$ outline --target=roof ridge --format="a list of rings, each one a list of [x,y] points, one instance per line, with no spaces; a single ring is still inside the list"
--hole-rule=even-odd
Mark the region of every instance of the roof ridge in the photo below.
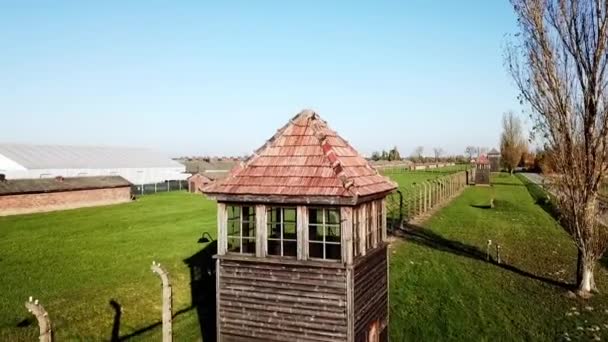
[[[322,123],[327,129],[328,127],[326,121],[322,120],[315,112],[308,118],[309,125],[313,131],[313,135],[318,139],[324,154],[324,156],[329,162],[334,173],[342,183],[344,189],[356,197],[358,197],[359,193],[355,186],[355,181],[347,176],[345,172],[342,163],[333,148],[335,148],[328,141],[327,136],[321,131],[321,127],[319,127]]]

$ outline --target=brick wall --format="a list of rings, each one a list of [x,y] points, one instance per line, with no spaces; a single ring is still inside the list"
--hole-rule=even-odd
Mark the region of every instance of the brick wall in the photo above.
[[[85,190],[61,192],[33,194],[27,194],[0,196],[0,216],[9,215],[51,211],[112,204],[127,202],[131,200],[131,191],[130,187],[123,187],[121,188],[116,188]]]

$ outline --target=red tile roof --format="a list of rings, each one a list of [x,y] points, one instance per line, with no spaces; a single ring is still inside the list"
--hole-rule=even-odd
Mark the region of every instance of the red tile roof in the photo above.
[[[481,155],[477,160],[476,164],[490,164],[490,162],[487,156],[485,155]]]
[[[293,118],[247,160],[233,169],[227,178],[206,188],[204,192],[210,195],[265,195],[269,196],[326,197],[355,198],[390,192],[397,188],[396,184],[381,175],[341,137],[334,131],[313,111],[305,110]]]

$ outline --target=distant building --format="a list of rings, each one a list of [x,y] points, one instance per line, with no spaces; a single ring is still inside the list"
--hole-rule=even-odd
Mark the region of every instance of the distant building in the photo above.
[[[201,174],[213,181],[226,178],[232,168],[239,164],[241,160],[237,158],[229,158],[225,157],[219,158],[192,158],[179,161],[184,164],[186,168],[186,172],[193,175],[196,174]]]
[[[487,156],[489,160],[490,164],[490,171],[493,172],[499,172],[501,168],[501,153],[497,150],[494,148],[488,152]]]
[[[159,183],[172,180],[185,180],[188,176],[185,172],[185,166],[163,155],[150,150],[140,148],[77,146],[40,145],[18,144],[0,144],[0,174],[5,174],[8,179],[25,179],[65,177],[110,176],[120,176],[132,183],[138,185],[142,184]]]
[[[4,175],[0,174],[0,216],[7,215],[42,212],[121,203],[131,201],[131,183],[119,176],[106,176],[66,178],[60,177],[53,178],[21,179],[6,179]]]
[[[482,155],[476,160],[475,177],[475,185],[490,185],[490,161],[486,155]]]
[[[202,190],[204,186],[212,182],[213,181],[204,175],[200,174],[194,174],[187,179],[188,185],[188,191],[191,193],[202,193]]]

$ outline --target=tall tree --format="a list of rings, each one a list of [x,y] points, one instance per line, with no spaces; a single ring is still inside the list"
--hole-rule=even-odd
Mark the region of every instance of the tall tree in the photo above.
[[[443,149],[438,147],[437,147],[433,149],[435,160],[435,162],[438,162],[440,158],[444,153]]]
[[[526,141],[523,135],[523,131],[520,119],[511,111],[510,111],[503,114],[502,124],[503,130],[500,138],[501,160],[504,167],[511,173],[518,165],[521,160],[523,154],[527,149]]]
[[[417,146],[413,152],[412,155],[412,159],[414,159],[418,161],[419,162],[423,162],[424,160],[423,156],[424,148],[423,146]]]
[[[374,151],[371,156],[371,159],[374,161],[379,161],[381,159],[381,155],[380,152],[376,151]]]
[[[468,157],[469,161],[475,157],[476,157],[478,153],[478,149],[474,146],[467,146],[465,150],[465,155]]]
[[[507,48],[506,63],[520,92],[520,100],[529,106],[535,125],[535,131],[544,142],[545,148],[552,151],[552,161],[560,175],[551,179],[552,191],[556,197],[562,225],[571,236],[578,249],[577,285],[579,294],[586,296],[596,289],[594,271],[597,262],[608,246],[608,233],[606,227],[598,219],[598,191],[608,164],[608,131],[607,92],[608,0],[511,0],[518,19],[519,33]]]
[[[394,148],[389,151],[388,160],[390,161],[397,160],[401,160],[401,157],[399,152],[396,146]]]

